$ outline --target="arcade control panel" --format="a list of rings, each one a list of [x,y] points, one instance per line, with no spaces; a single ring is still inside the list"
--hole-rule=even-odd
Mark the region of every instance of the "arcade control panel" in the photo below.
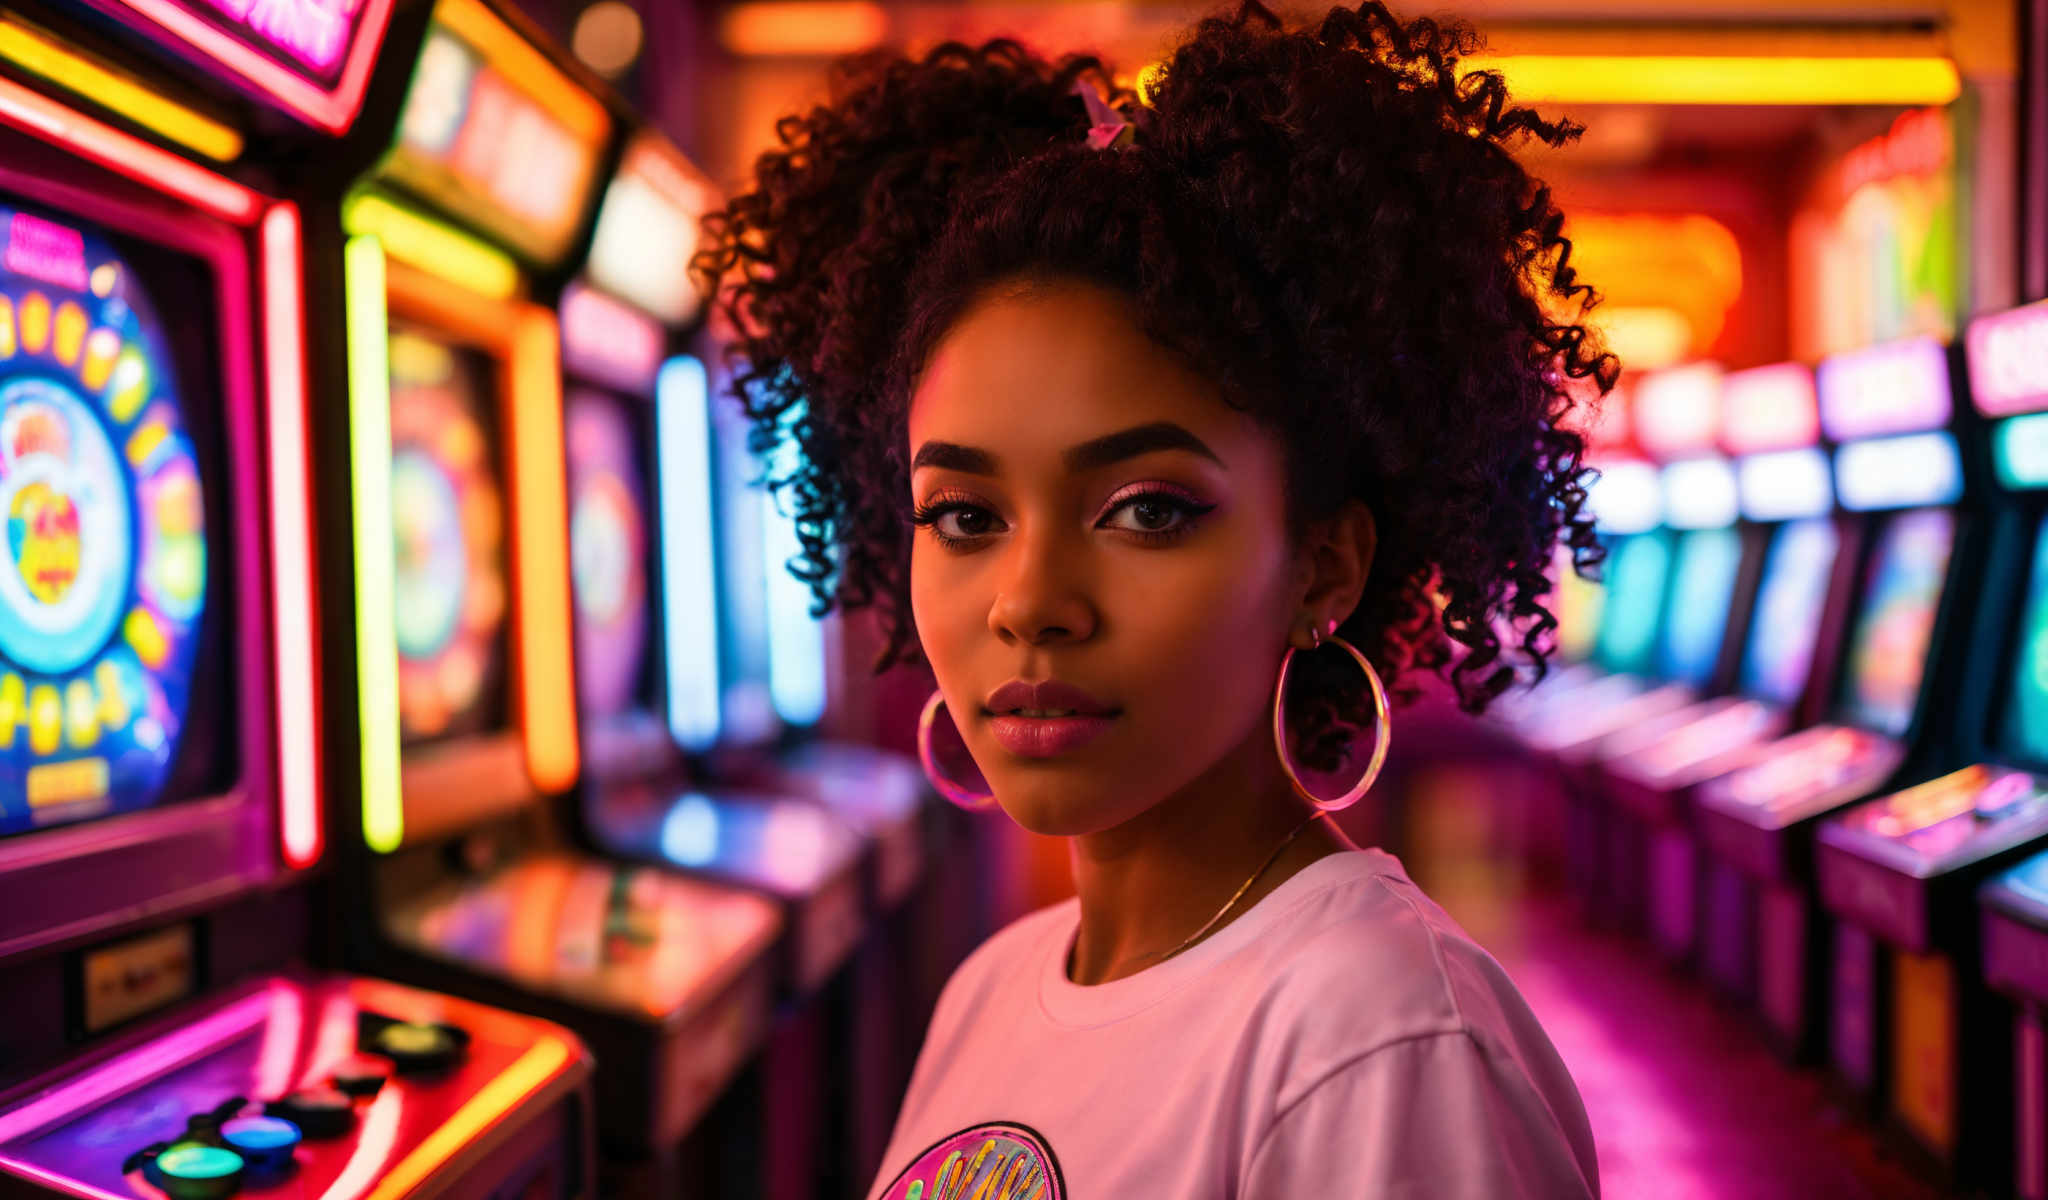
[[[383,1200],[431,1196],[502,1200],[566,1200],[587,1195],[590,1061],[572,1034],[548,1022],[393,984],[341,976],[272,976],[206,1001],[200,1011],[102,1052],[80,1067],[28,1083],[0,1107],[0,1195],[41,1194],[145,1200],[221,1200],[237,1196],[315,1200]]]

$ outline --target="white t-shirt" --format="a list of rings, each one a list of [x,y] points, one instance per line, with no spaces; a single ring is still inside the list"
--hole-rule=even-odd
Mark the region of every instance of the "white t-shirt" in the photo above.
[[[1075,899],[1037,912],[996,933],[961,965],[942,992],[871,1200],[1194,1200],[1371,1197],[1375,1200],[1598,1196],[1595,1150],[1581,1100],[1564,1064],[1502,968],[1408,879],[1394,857],[1374,850],[1332,854],[1310,864],[1207,940],[1145,971],[1098,986],[1075,986],[1065,973],[1080,914]]]

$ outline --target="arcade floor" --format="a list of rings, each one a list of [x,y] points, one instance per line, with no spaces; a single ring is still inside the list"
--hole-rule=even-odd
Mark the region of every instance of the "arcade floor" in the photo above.
[[[1770,1053],[1742,1015],[1696,982],[1658,963],[1633,939],[1588,928],[1560,893],[1522,876],[1497,853],[1483,777],[1445,768],[1415,778],[1402,854],[1413,877],[1507,968],[1546,1027],[1579,1084],[1596,1135],[1605,1195],[1618,1200],[1653,1197],[1663,1200],[1916,1200],[1941,1196],[1882,1154],[1873,1137],[1828,1101],[1820,1073],[1788,1068]]]

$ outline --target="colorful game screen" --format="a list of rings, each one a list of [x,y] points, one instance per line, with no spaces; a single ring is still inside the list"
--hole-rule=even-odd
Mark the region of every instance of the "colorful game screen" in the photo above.
[[[566,412],[571,561],[574,598],[578,703],[585,717],[605,718],[633,708],[655,708],[650,606],[653,587],[650,492],[643,458],[651,438],[632,401],[588,389],[571,393]]]
[[[2033,765],[2048,763],[2048,518],[2044,518],[2036,537],[2030,583],[2024,609],[2020,615],[2012,657],[2013,670],[1997,739],[2003,748]]]
[[[1597,664],[1609,671],[1622,674],[1642,674],[1651,669],[1657,648],[1657,634],[1672,557],[1672,547],[1668,534],[1653,532],[1624,537],[1612,545],[1604,569],[1608,595],[1602,610],[1602,622],[1596,645]]]
[[[1767,557],[1744,657],[1740,686],[1744,694],[1786,707],[1796,702],[1806,685],[1814,655],[1827,592],[1840,542],[1834,523],[1826,518],[1810,518],[1785,524],[1774,536]]]
[[[1912,723],[1955,533],[1954,515],[1949,509],[1908,510],[1892,517],[1883,529],[1865,580],[1862,608],[1855,627],[1845,677],[1843,707],[1847,720],[1893,736],[1902,736]]]
[[[390,338],[393,507],[400,722],[404,739],[414,742],[479,733],[501,725],[505,718],[506,630],[510,606],[506,560],[508,510],[501,482],[489,361],[422,330],[395,327]]]
[[[1697,688],[1706,687],[1715,669],[1728,620],[1732,595],[1742,556],[1742,538],[1733,528],[1698,530],[1684,535],[1679,543],[1658,666],[1665,678]]]
[[[196,791],[206,767],[184,746],[195,727],[209,731],[226,672],[202,647],[218,626],[217,588],[212,587],[203,447],[212,444],[190,404],[211,399],[210,277],[196,264],[144,245],[118,247],[103,233],[60,216],[12,208],[0,201],[0,514],[7,530],[0,562],[0,834],[139,808]],[[175,344],[151,293],[176,299],[184,337]]]
[[[1550,603],[1558,623],[1555,644],[1558,657],[1563,661],[1580,662],[1592,654],[1606,594],[1598,582],[1580,575],[1574,565],[1572,549],[1561,546],[1554,563],[1555,590]]]

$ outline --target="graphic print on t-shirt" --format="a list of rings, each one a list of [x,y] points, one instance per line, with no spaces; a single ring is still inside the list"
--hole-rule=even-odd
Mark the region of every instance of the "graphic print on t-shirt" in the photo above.
[[[924,1152],[881,1193],[881,1200],[1066,1200],[1056,1158],[1044,1138],[1026,1126],[990,1121],[945,1137]]]

